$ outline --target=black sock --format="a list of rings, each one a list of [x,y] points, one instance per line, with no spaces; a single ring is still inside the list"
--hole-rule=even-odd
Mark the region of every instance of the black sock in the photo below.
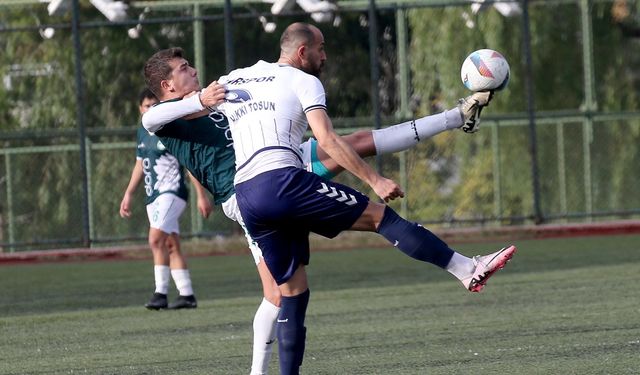
[[[279,349],[280,374],[295,375],[299,374],[299,368],[302,364],[305,347],[306,331],[304,324],[305,316],[310,294],[308,288],[304,293],[291,297],[282,297],[281,302],[281,309],[277,321],[277,334]]]
[[[382,220],[377,231],[396,247],[409,256],[415,259],[434,264],[442,268],[447,266],[453,255],[454,251],[447,246],[447,244],[427,229],[416,223],[412,223],[400,217],[397,213],[387,206]]]

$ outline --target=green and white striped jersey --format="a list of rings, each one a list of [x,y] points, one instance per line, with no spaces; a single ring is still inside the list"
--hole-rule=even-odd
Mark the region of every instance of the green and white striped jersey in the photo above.
[[[166,193],[174,194],[187,201],[188,195],[188,191],[184,179],[183,169],[180,165],[175,157],[171,155],[159,138],[159,137],[149,134],[143,127],[139,127],[137,134],[137,143],[136,158],[141,160],[143,171],[146,200],[146,204],[150,204],[160,195]]]

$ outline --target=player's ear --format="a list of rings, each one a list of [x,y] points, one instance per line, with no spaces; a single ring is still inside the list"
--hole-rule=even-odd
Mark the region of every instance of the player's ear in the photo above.
[[[163,91],[172,91],[173,89],[172,80],[162,80],[160,83],[160,87],[161,87]]]
[[[297,48],[297,57],[302,60],[305,60],[306,58],[306,45],[302,44]]]

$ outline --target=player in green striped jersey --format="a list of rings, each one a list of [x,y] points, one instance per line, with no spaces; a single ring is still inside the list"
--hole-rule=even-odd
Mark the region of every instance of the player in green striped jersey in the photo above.
[[[197,305],[186,260],[180,249],[178,220],[185,208],[188,197],[188,191],[183,170],[175,157],[171,155],[158,137],[149,134],[141,125],[137,133],[136,162],[132,171],[131,177],[120,206],[120,214],[123,218],[130,217],[133,194],[140,184],[144,185],[146,206],[150,226],[148,240],[153,255],[154,267],[155,291],[150,301],[144,306],[149,309],[178,308],[195,308]],[[197,194],[199,211],[206,217],[210,214],[212,208],[203,186],[189,174]],[[141,93],[139,100],[140,114],[146,112],[152,105],[157,103],[156,96],[147,89]],[[179,295],[173,303],[168,304],[167,297],[170,277],[178,289]]]

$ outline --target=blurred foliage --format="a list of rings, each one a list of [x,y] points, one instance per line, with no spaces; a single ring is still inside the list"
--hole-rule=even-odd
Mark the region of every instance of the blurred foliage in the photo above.
[[[142,195],[133,220],[121,220],[117,211],[135,159],[135,128],[139,120],[137,97],[144,84],[141,69],[147,58],[159,49],[175,46],[184,47],[189,61],[195,64],[193,22],[145,23],[138,39],[129,38],[126,30],[134,25],[93,26],[80,29],[83,87],[82,106],[89,144],[131,142],[131,150],[118,147],[90,151],[88,162],[93,225],[97,238],[144,236],[147,226]],[[424,142],[406,154],[408,215],[414,220],[439,221],[511,217],[511,224],[533,215],[533,203],[529,128],[521,126],[486,125],[474,136],[452,131]],[[70,25],[71,13],[49,18],[44,4],[28,6],[1,7],[0,25],[21,30],[0,33],[0,134],[53,134],[51,130],[68,130],[67,135],[3,138],[3,147],[78,145],[78,123],[75,55],[70,27],[57,27],[52,38],[46,39],[31,25]],[[459,66],[468,53],[481,48],[493,48],[503,53],[512,67],[508,88],[498,93],[483,115],[526,117],[527,101],[522,16],[504,17],[490,5],[474,14],[468,6],[409,9],[409,62],[411,70],[411,104],[417,117],[454,107],[457,99],[469,94],[460,82]],[[640,176],[640,125],[636,119],[594,122],[590,129],[577,122],[537,126],[541,204],[544,214],[557,215],[585,211],[585,143],[590,147],[592,201],[594,211],[638,209],[640,198],[636,193]],[[16,241],[62,240],[79,241],[83,228],[80,158],[76,151],[12,155],[0,170],[0,242],[7,240],[7,177],[11,174]],[[580,9],[578,3],[543,3],[531,5],[531,45],[534,103],[537,112],[585,110],[585,96]],[[611,16],[611,3],[597,3],[592,5],[595,110],[609,113],[638,110],[640,54],[627,52],[638,50],[640,39],[632,36],[638,14],[634,6],[623,21]],[[345,12],[339,27],[319,24],[325,36],[328,60],[321,78],[326,88],[329,113],[333,118],[372,117],[368,12]],[[310,21],[305,15],[270,18],[277,26],[276,33],[266,33],[255,17],[235,17],[233,38],[235,67],[250,65],[259,59],[276,61],[280,32],[292,21]],[[398,111],[398,65],[395,14],[390,8],[379,11],[376,55],[379,59],[380,77],[374,86],[378,90],[381,115],[392,116]],[[227,72],[224,26],[220,21],[203,20],[205,59],[203,86]],[[86,1],[80,1],[81,22],[104,22],[104,17]],[[219,214],[205,223],[205,231],[230,231],[234,225]],[[397,154],[382,157],[384,174],[399,179]],[[146,18],[190,17],[192,10],[153,10]],[[252,7],[241,5],[234,13],[268,12],[269,4],[256,4]],[[366,188],[346,174],[339,179],[367,192]],[[222,15],[222,8],[205,8],[205,15]],[[184,214],[183,223],[194,225],[192,215]],[[134,20],[142,9],[130,9],[129,17]]]
[[[467,6],[412,10],[409,14],[411,29],[411,61],[414,91],[423,97],[418,113],[423,116],[443,103],[451,103],[457,98],[468,94],[460,84],[459,65],[470,52],[483,48],[499,50],[508,60],[511,67],[511,78],[507,89],[498,93],[484,114],[493,115],[504,113],[525,112],[527,108],[525,85],[526,73],[522,17],[503,17],[496,9],[489,7],[474,15]],[[485,128],[475,136],[437,137],[432,142],[440,155],[447,155],[440,164],[414,166],[410,175],[418,175],[434,187],[419,186],[418,192],[428,192],[429,200],[451,203],[449,215],[459,218],[502,216],[529,216],[533,214],[533,202],[529,132],[527,128]],[[586,137],[592,153],[592,189],[594,211],[638,209],[640,201],[628,193],[639,182],[638,125],[636,120],[630,124],[624,121],[614,125],[610,122],[593,124],[593,130],[575,124],[565,131],[565,155],[557,155],[558,139],[555,132],[543,125],[537,126],[539,174],[541,183],[541,205],[545,214],[560,214],[570,212],[584,212],[584,152],[582,138]],[[580,9],[577,4],[543,4],[530,7],[532,69],[535,111],[571,111],[585,109],[584,65],[582,55],[582,35]],[[608,112],[637,110],[640,82],[637,76],[638,54],[623,51],[638,48],[638,39],[625,37],[611,19],[609,3],[593,4],[593,57],[597,109]],[[558,166],[559,158],[565,158],[568,207],[560,207]],[[444,182],[437,178],[443,169],[454,172],[457,178],[453,191],[436,189]],[[439,211],[433,216],[419,202],[411,201],[412,215],[436,219]],[[488,136],[499,130],[499,171],[494,167],[495,147]],[[496,209],[495,186],[501,187],[502,205]],[[473,22],[474,27],[465,26],[465,18]],[[496,173],[500,173],[498,185],[495,184]],[[615,157],[606,151],[616,149]]]

